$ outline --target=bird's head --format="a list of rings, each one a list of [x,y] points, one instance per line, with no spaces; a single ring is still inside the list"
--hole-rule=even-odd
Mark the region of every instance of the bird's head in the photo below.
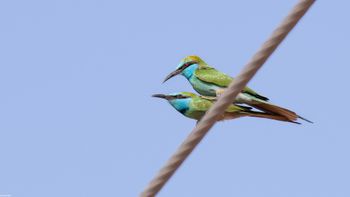
[[[189,92],[179,92],[181,93],[167,94],[157,94],[151,95],[154,97],[161,98],[166,100],[178,111],[183,114],[189,109],[189,105],[192,99],[196,97],[197,97],[197,95]]]
[[[206,64],[200,57],[192,55],[193,56],[188,56],[182,59],[181,61],[175,70],[168,75],[163,82],[163,83],[175,76],[180,74],[185,76],[187,78],[191,77],[194,71],[199,67],[205,67],[206,65]]]

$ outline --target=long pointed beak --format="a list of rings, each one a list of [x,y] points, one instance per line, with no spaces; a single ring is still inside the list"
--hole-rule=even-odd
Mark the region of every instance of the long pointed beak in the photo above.
[[[166,79],[162,82],[164,83],[171,78],[181,73],[181,70],[176,70],[172,72],[165,78]]]
[[[153,97],[165,99],[167,99],[167,95],[163,94],[155,94],[151,96]]]

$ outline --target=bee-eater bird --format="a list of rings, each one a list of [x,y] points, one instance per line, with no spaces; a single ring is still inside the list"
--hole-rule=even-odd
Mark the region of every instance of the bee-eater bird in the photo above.
[[[151,96],[161,98],[166,100],[179,112],[185,116],[192,119],[200,120],[207,110],[212,106],[216,99],[215,97],[200,96],[193,93],[187,92],[179,92],[181,93],[169,94],[168,95],[162,94],[155,94]],[[227,120],[242,117],[254,117],[272,119],[281,121],[285,121],[300,124],[299,122],[291,121],[283,116],[275,114],[271,114],[263,112],[253,111],[251,107],[242,106],[234,104],[231,104],[226,110],[223,115],[219,119],[219,121],[223,120]]]
[[[175,71],[171,72],[165,79],[163,83],[173,77],[180,74],[184,76],[190,83],[196,91],[202,95],[207,96],[218,96],[223,93],[224,89],[228,87],[233,80],[233,78],[221,72],[210,66],[199,57],[197,56],[188,56],[182,59]],[[240,94],[236,97],[235,102],[249,105],[267,113],[283,116],[289,120],[294,121],[299,118],[311,123],[312,122],[298,115],[294,112],[290,110],[277,106],[268,102],[268,98],[259,94],[253,90],[248,87],[245,87]]]

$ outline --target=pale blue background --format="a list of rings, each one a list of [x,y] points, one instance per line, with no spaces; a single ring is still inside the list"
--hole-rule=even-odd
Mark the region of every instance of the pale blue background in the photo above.
[[[64,196],[81,197],[109,196],[122,197],[137,196],[195,126],[195,122],[183,117],[162,100],[151,98],[151,94],[193,90],[183,77],[177,77],[164,84],[160,84],[165,76],[176,67],[181,58],[187,55],[196,54],[202,56],[208,63],[229,74],[236,75],[295,3],[295,0],[239,1],[222,0],[207,2],[197,0],[168,2],[159,0],[143,1],[82,0],[28,1],[2,0],[0,7],[0,194],[10,194],[14,197],[60,197]],[[250,87],[269,97],[271,101],[294,110],[316,123],[297,125],[274,121],[246,118],[217,124],[158,196],[175,197],[214,196],[267,197],[327,197],[350,196],[350,176],[349,81],[349,55],[350,51],[349,2],[345,1],[319,1],[311,10],[250,83]]]

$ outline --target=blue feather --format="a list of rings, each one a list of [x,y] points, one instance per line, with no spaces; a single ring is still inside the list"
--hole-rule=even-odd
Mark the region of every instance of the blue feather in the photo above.
[[[188,79],[190,79],[193,75],[195,71],[198,67],[198,64],[193,64],[183,70],[181,74],[187,78]]]
[[[178,111],[183,114],[186,113],[189,108],[190,103],[192,99],[193,98],[188,98],[184,99],[173,99],[168,102]]]

